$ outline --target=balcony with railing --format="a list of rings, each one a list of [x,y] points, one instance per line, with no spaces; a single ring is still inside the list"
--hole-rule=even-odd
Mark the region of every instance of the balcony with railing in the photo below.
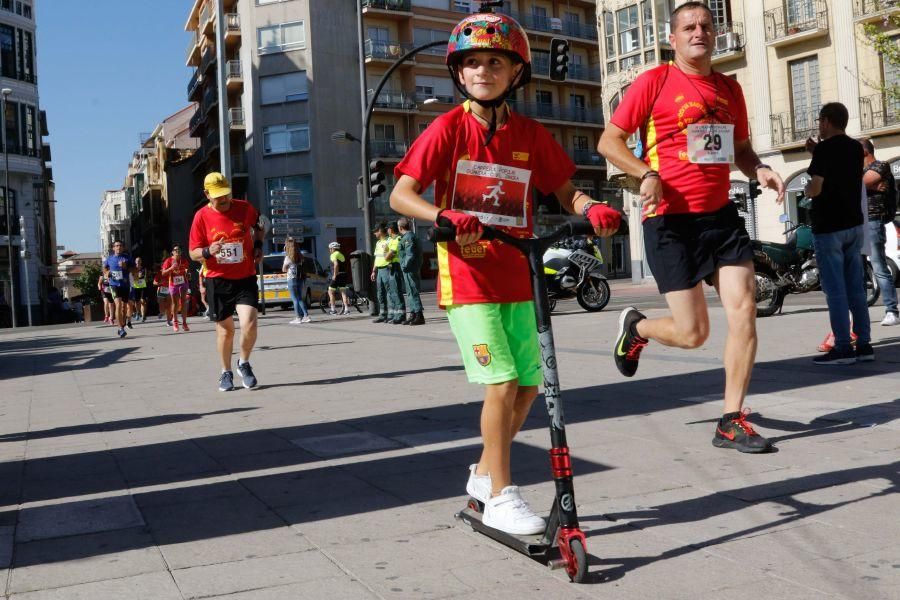
[[[825,0],[807,0],[803,2],[784,2],[781,7],[763,12],[766,44],[776,47],[826,35],[828,31],[828,9]]]
[[[186,66],[196,66],[199,64],[200,54],[200,48],[199,37],[196,32],[193,32],[189,40],[186,52]]]
[[[567,79],[574,80],[583,81],[600,85],[602,72],[600,68],[581,64],[569,63],[568,66]],[[550,62],[549,57],[541,54],[537,54],[532,56],[532,72],[533,76],[544,78],[549,78]]]
[[[860,127],[862,131],[869,131],[890,128],[900,128],[900,99],[890,97],[884,94],[877,94],[860,98]]]
[[[807,138],[818,134],[817,118],[819,111],[819,106],[812,109],[800,111],[778,113],[770,115],[771,142],[773,147],[784,146],[796,146],[804,144]]]
[[[191,118],[189,122],[189,132],[192,137],[199,137],[197,133],[202,125],[205,121],[206,115],[202,108],[198,107],[198,109]]]
[[[387,60],[394,61],[398,59],[414,47],[412,44],[395,41],[379,41],[368,39],[365,42],[365,55],[367,61],[374,60]],[[408,63],[416,62],[412,58],[408,61]]]
[[[564,19],[562,22],[562,33],[567,36],[588,40],[595,41],[598,39],[596,26],[594,25]]]
[[[900,13],[900,0],[854,0],[853,12],[855,21],[862,23],[870,23],[878,21],[882,21],[893,15]]]
[[[361,5],[364,13],[376,13],[384,16],[395,15],[398,13],[408,13],[400,16],[409,16],[412,14],[411,10],[411,0],[360,0]]]
[[[199,30],[205,34],[210,35],[214,32],[214,22],[216,15],[214,1],[207,0],[201,8],[199,19]]]
[[[237,91],[243,84],[243,80],[242,65],[240,60],[229,60],[226,64],[226,86],[229,91]]]
[[[218,149],[220,145],[220,138],[218,130],[211,128],[205,136],[203,144],[208,157],[212,155],[216,149]]]
[[[208,87],[205,91],[203,95],[203,99],[201,104],[203,113],[208,113],[212,108],[218,104],[218,93],[217,88],[213,87]]]
[[[422,92],[417,92],[414,97],[415,101],[418,105],[443,104],[456,104],[456,99],[452,94],[448,95],[438,94],[430,94]]]
[[[412,110],[416,109],[415,95],[408,92],[395,92],[382,90],[378,97],[374,103],[374,108],[379,109],[408,110]],[[374,90],[368,90],[368,95],[370,102]]]
[[[196,161],[193,166],[191,170],[195,172],[205,165],[206,151],[202,145],[195,150],[194,156]]]
[[[187,89],[187,96],[189,101],[195,101],[198,99],[195,97],[200,90],[202,81],[202,76],[198,70],[195,70],[192,77],[189,82]]]
[[[556,104],[533,102],[516,102],[513,106],[516,111],[523,115],[538,119],[583,123],[602,127],[604,123],[601,109],[584,107],[569,107]]]
[[[371,156],[381,158],[401,158],[405,155],[408,146],[406,142],[393,139],[373,139],[369,142]]]
[[[572,158],[576,165],[585,166],[592,166],[606,168],[606,161],[600,154],[595,151],[588,149],[574,149],[571,154]]]
[[[228,109],[228,118],[229,126],[233,129],[244,129],[245,127],[244,109],[237,107],[232,107]]]
[[[211,65],[215,64],[216,60],[216,55],[215,51],[213,47],[208,45],[202,52],[202,57],[200,65],[200,72],[205,74]]]
[[[721,24],[716,26],[714,48],[712,59],[714,64],[743,56],[745,43],[743,23],[739,22]]]
[[[224,33],[224,38],[226,43],[230,43],[241,38],[241,23],[239,14],[235,13],[229,13],[225,15],[225,19],[226,27]]]

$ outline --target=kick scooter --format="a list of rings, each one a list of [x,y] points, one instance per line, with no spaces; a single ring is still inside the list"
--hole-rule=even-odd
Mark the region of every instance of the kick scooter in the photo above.
[[[550,422],[550,462],[556,493],[545,530],[542,534],[526,536],[509,534],[485,525],[482,520],[484,504],[470,496],[466,507],[455,517],[478,531],[511,548],[546,564],[552,569],[564,568],[572,582],[581,583],[587,572],[586,539],[579,527],[574,497],[573,477],[569,449],[567,444],[557,365],[543,265],[543,253],[553,244],[563,237],[575,235],[590,235],[595,232],[589,223],[568,223],[542,238],[520,239],[488,226],[483,226],[482,240],[496,239],[515,247],[524,254],[528,261],[533,290],[537,331],[541,352],[544,394]],[[455,228],[440,226],[429,231],[429,238],[435,242],[455,240]],[[554,547],[558,548],[560,558],[550,558]]]

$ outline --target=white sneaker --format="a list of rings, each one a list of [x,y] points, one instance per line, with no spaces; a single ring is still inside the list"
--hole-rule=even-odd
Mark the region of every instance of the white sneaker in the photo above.
[[[302,323],[307,323],[311,322],[311,318],[309,316],[305,316],[299,321]]]
[[[535,513],[524,499],[520,495],[518,486],[508,486],[502,489],[499,495],[491,498],[486,502],[482,521],[485,525],[513,535],[531,535],[542,533],[546,527],[544,520]]]
[[[492,491],[491,475],[476,475],[477,463],[469,466],[470,474],[466,487],[466,492],[473,498],[483,503],[487,503],[491,497]]]
[[[891,312],[887,312],[881,323],[882,326],[891,326],[900,324],[900,317],[897,313]]]
[[[291,324],[299,324],[303,322],[302,319],[298,318],[295,318],[288,323]]]

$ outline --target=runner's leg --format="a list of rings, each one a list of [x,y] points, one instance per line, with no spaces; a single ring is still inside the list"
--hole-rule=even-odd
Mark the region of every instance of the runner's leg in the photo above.
[[[257,338],[258,312],[254,306],[239,304],[235,307],[238,315],[241,329],[240,350],[240,359],[244,361],[248,361]]]
[[[691,289],[665,293],[666,301],[672,316],[650,319],[643,319],[636,324],[637,334],[641,337],[654,340],[667,346],[691,349],[701,346],[706,340],[709,334],[709,320],[706,301],[704,296],[701,282]]]
[[[226,371],[231,371],[231,358],[233,350],[234,326],[233,318],[229,317],[220,321],[216,322],[217,344],[217,348],[219,352],[222,369]]]
[[[741,411],[749,385],[757,349],[755,286],[754,268],[751,262],[734,265],[727,265],[719,268],[714,278],[714,282],[725,311],[728,325],[724,357],[724,365],[726,377],[724,414]]]

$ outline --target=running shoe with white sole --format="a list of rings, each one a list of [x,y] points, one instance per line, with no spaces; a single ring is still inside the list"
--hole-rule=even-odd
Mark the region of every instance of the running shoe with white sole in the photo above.
[[[635,327],[638,322],[646,318],[643,314],[633,307],[628,307],[621,312],[619,320],[619,328],[614,349],[614,357],[616,366],[621,374],[631,378],[636,372],[641,351],[647,345],[648,340],[637,335]]]
[[[249,362],[241,363],[239,361],[238,369],[242,379],[243,387],[249,389],[255,387],[257,384],[257,380],[254,374],[251,366]]]
[[[224,371],[220,376],[218,384],[218,390],[222,392],[230,391],[234,388],[233,381],[233,372],[229,370],[230,371]]]
[[[299,321],[302,323],[308,323],[312,321],[310,317],[309,316],[305,316]]]
[[[491,498],[486,502],[482,520],[485,525],[513,535],[533,535],[543,532],[546,527],[544,520],[534,512],[525,500],[520,495],[518,486],[507,486],[501,490],[500,494]]]

